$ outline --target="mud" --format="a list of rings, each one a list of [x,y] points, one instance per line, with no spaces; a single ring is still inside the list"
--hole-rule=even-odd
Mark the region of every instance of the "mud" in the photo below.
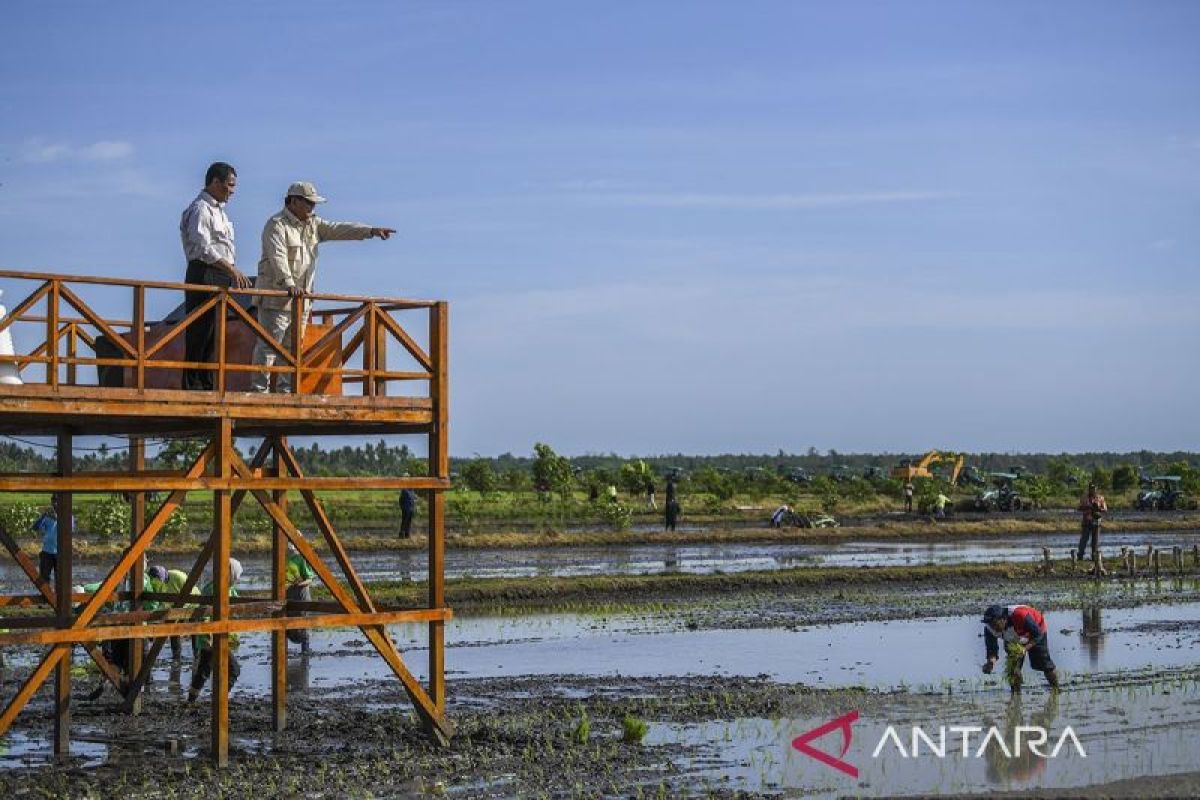
[[[138,797],[286,796],[619,797],[653,796],[777,797],[996,792],[1113,794],[1115,786],[1135,796],[1158,785],[1187,786],[1194,765],[1196,736],[1200,731],[1200,672],[1192,669],[1109,673],[1077,683],[1056,696],[1034,689],[1014,700],[994,688],[961,694],[819,689],[760,678],[587,678],[575,676],[458,680],[450,682],[449,709],[459,732],[446,752],[430,746],[391,684],[368,680],[292,694],[287,731],[273,734],[265,697],[239,697],[233,708],[231,766],[217,771],[205,762],[206,708],[183,708],[168,695],[151,691],[141,717],[123,717],[102,704],[80,704],[74,712],[77,756],[56,765],[48,752],[48,701],[40,698],[0,757],[0,790],[5,796]],[[994,725],[1010,742],[1016,725],[1041,725],[1056,735],[1071,725],[1088,757],[1068,749],[1051,760],[1025,755],[1006,759],[993,747],[981,757],[934,757],[905,758],[891,749],[874,758],[871,753],[887,725],[906,726]],[[858,711],[852,741],[842,757],[860,771],[853,779],[794,750],[791,739],[848,711]],[[623,742],[621,720],[628,714],[647,722],[650,730],[640,743]],[[579,741],[579,725],[585,714],[590,724],[585,743]],[[179,755],[165,754],[166,742],[178,743]]]
[[[207,761],[209,705],[182,703],[190,664],[160,661],[139,717],[120,714],[112,691],[96,702],[73,702],[72,757],[57,762],[51,754],[50,689],[43,689],[0,742],[0,797],[425,797],[792,797],[895,794],[1138,795],[1195,789],[1200,723],[1200,578],[1091,580],[1078,573],[1042,575],[1029,557],[1029,538],[1007,535],[913,545],[915,563],[895,565],[911,545],[888,540],[854,540],[826,549],[830,558],[880,557],[888,566],[823,565],[754,569],[760,558],[788,558],[778,549],[819,544],[707,545],[693,556],[694,572],[611,575],[621,562],[645,565],[661,555],[657,545],[626,553],[525,551],[546,574],[485,579],[461,577],[448,589],[459,613],[447,628],[448,713],[459,731],[448,751],[429,744],[399,686],[358,630],[316,631],[312,656],[289,659],[288,727],[278,734],[271,729],[268,637],[242,637],[243,677],[231,694],[231,767],[215,771]],[[933,759],[871,754],[885,726],[996,725],[1007,736],[1019,725],[1072,726],[1089,756]],[[1034,672],[1015,703],[997,676],[982,676],[981,608],[993,602],[1029,602],[1045,610],[1064,688],[1054,701]],[[853,710],[859,714],[845,758],[860,771],[853,779],[792,748],[795,737]],[[413,672],[423,678],[426,632],[421,625],[389,628]],[[9,696],[39,656],[33,648],[9,648],[1,696]],[[97,680],[85,658],[77,653],[75,693],[83,695]],[[393,599],[422,591],[418,583],[375,584],[376,595]],[[648,723],[641,743],[624,741],[622,720],[629,716]],[[992,558],[1006,548],[1023,554],[1011,563],[975,564],[965,561],[978,552]],[[514,562],[499,552],[467,565],[509,569]],[[553,575],[590,561],[599,563],[599,574]],[[835,735],[822,747],[834,756],[841,752]]]

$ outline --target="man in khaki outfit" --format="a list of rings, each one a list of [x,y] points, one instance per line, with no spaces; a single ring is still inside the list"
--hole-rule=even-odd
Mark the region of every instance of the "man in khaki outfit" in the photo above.
[[[320,242],[341,240],[388,239],[396,230],[356,223],[326,221],[315,214],[316,204],[325,202],[311,182],[294,182],[288,189],[283,210],[268,220],[262,234],[262,256],[259,262],[256,288],[286,291],[290,297],[255,297],[259,322],[284,348],[290,350],[292,341],[291,327],[293,314],[291,298],[312,294],[319,246]],[[252,363],[269,368],[275,364],[278,353],[259,337],[254,347]],[[270,372],[255,372],[252,387],[255,392],[268,392],[270,384]],[[278,373],[276,383],[277,392],[290,393],[292,377],[287,373]],[[300,339],[312,301],[304,300],[300,317]]]

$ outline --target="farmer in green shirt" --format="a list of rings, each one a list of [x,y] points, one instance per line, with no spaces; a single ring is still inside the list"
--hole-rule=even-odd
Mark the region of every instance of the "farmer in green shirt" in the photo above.
[[[168,570],[165,566],[157,565],[150,568],[146,573],[149,583],[149,592],[180,595],[189,575],[181,570]],[[173,661],[181,660],[182,649],[180,636],[173,636],[169,638]],[[193,585],[190,594],[199,595],[201,591]],[[194,605],[186,605],[185,608],[194,608]],[[150,609],[150,603],[145,603],[146,607]],[[161,605],[167,604],[155,604],[155,608]]]
[[[285,570],[286,596],[289,601],[310,601],[312,584],[316,574],[305,558],[289,543]],[[310,651],[310,637],[308,629],[291,629],[286,632],[288,640],[301,645],[302,654]],[[303,611],[289,611],[289,616],[303,616]]]

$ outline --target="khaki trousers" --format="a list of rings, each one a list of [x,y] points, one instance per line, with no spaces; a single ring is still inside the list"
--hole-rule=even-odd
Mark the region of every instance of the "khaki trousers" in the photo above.
[[[290,352],[292,347],[292,307],[280,309],[258,307],[258,322],[286,351]],[[261,338],[256,339],[251,362],[257,366],[274,366],[278,359],[278,352]],[[269,391],[271,373],[266,371],[255,372],[252,381],[252,391],[265,393]],[[292,373],[288,373],[276,373],[276,393],[292,393]],[[308,312],[307,301],[302,310],[300,325],[300,337],[302,341]]]

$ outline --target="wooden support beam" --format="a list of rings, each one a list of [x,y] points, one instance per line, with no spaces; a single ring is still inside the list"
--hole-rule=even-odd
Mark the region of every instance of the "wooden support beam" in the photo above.
[[[145,491],[131,493],[131,514],[130,537],[131,545],[136,542],[138,536],[145,526],[146,498]],[[133,612],[141,611],[141,595],[143,591],[145,563],[144,559],[137,559],[130,574],[130,607]],[[128,465],[131,472],[144,471],[146,464],[144,438],[135,436],[129,438]],[[144,650],[144,641],[140,639],[132,641],[129,653],[128,673],[131,677],[139,674],[142,666]],[[141,710],[140,694],[132,697],[130,712],[137,715]]]
[[[232,617],[223,621],[204,620],[210,613],[206,607],[194,609],[180,609],[173,613],[191,614],[186,621],[157,623],[152,625],[140,623],[118,624],[68,631],[54,628],[32,631],[0,634],[0,645],[56,645],[74,642],[97,642],[116,639],[154,639],[158,641],[170,636],[219,635],[265,632],[306,628],[346,628],[449,620],[454,616],[451,609],[407,609],[327,613],[301,617],[278,616],[245,618]]]
[[[5,547],[40,594],[27,596],[11,596],[0,598],[0,605],[7,607],[13,606],[32,605],[38,598],[46,601],[54,612],[57,620],[58,599],[56,592],[47,582],[41,580],[37,567],[29,556],[21,550],[16,542],[6,530],[0,527],[0,543]],[[114,687],[120,690],[122,678],[120,673],[103,654],[99,647],[92,643],[84,645],[85,649],[102,673]],[[72,594],[71,602],[76,602],[76,596]]]
[[[0,331],[7,329],[14,323],[20,320],[23,314],[49,293],[52,287],[52,281],[47,280],[13,308],[9,312],[0,322]]]
[[[126,700],[126,710],[132,710],[133,704],[147,683],[154,665],[167,639],[159,637],[152,645],[141,670],[131,683]],[[211,534],[205,546],[195,561],[181,590],[181,596],[187,597],[199,581],[205,567],[211,558],[214,544]],[[250,462],[252,469],[258,469],[265,461],[270,450],[269,441],[264,440]],[[231,502],[231,514],[236,512],[246,496],[246,491],[240,491],[235,493]],[[190,599],[186,601],[177,601],[173,604],[177,608],[194,601]],[[195,618],[200,619],[205,609],[199,609]]]
[[[428,361],[434,373],[430,389],[435,424],[429,435],[428,459],[429,473],[441,479],[449,480],[449,451],[448,428],[449,406],[448,355],[448,304],[439,302],[430,310],[429,347],[433,358]],[[431,609],[444,607],[445,500],[442,491],[430,491],[428,495],[428,602]],[[438,711],[444,711],[446,699],[445,674],[445,621],[433,620],[428,625],[428,672],[431,697]]]
[[[134,339],[134,348],[137,354],[137,359],[134,371],[134,386],[139,391],[145,391],[145,377],[146,353],[145,286],[134,286],[133,293],[133,317],[132,332]]]
[[[382,397],[387,395],[387,379],[383,376],[387,371],[387,352],[388,330],[382,322],[389,321],[389,316],[376,308],[374,314],[375,344],[373,348],[372,371],[375,378],[375,388],[373,396]]]
[[[396,490],[403,488],[445,490],[452,487],[448,479],[417,477],[408,478],[387,476],[371,477],[310,477],[230,476],[180,475],[176,472],[175,477],[150,475],[146,476],[130,476],[114,473],[110,476],[81,476],[61,477],[50,475],[0,476],[0,492],[46,492],[67,491],[79,493],[108,493],[120,491],[245,491],[251,488],[266,490],[303,490],[324,491],[361,489]]]
[[[228,765],[229,735],[229,665],[230,645],[228,633],[214,633],[211,637],[212,681],[211,701],[212,706],[210,754],[215,765],[222,768]],[[216,491],[213,497],[213,561],[212,565],[214,602],[212,612],[213,622],[225,622],[230,618],[229,590],[230,586],[231,520],[231,497],[228,491]],[[229,477],[231,461],[234,454],[231,419],[225,417],[219,422],[216,439],[215,473],[222,477]]]
[[[136,560],[140,560],[156,536],[182,501],[186,493],[182,491],[174,491],[163,503],[143,530],[102,582],[98,590],[80,612],[74,623],[75,628],[85,628],[109,599]],[[197,458],[186,474],[192,478],[203,471],[214,456],[215,446],[211,443]]]
[[[0,714],[0,736],[4,735],[9,729],[15,718],[58,665],[70,654],[71,646],[67,644],[54,646],[45,656]]]
[[[59,382],[58,369],[59,348],[58,344],[59,328],[59,283],[53,283],[47,298],[46,344],[48,360],[46,366],[46,383],[52,388],[57,387]]]
[[[286,729],[287,665],[287,633],[283,629],[272,632],[271,682],[272,692],[272,719],[273,729],[278,732]],[[271,591],[273,600],[280,601],[286,600],[286,582],[285,577],[287,554],[287,539],[279,525],[272,519]],[[286,439],[276,436],[272,447],[274,476],[283,475],[283,463],[279,452],[287,447]],[[272,497],[277,506],[286,513],[287,509],[287,493],[282,490],[274,490]]]
[[[346,551],[337,535],[330,518],[313,492],[301,489],[301,494],[317,526],[345,576],[361,606],[370,612],[376,607],[365,586],[353,566]],[[281,442],[276,451],[287,470],[297,477],[302,477],[301,467],[294,454],[286,444]]]
[[[70,600],[73,580],[73,495],[69,492],[61,492],[54,497],[57,513],[58,530],[56,575],[57,581],[57,596],[56,611],[59,628],[68,629],[73,627],[73,608]],[[55,756],[69,756],[70,747],[71,659],[69,650],[59,659],[56,670],[55,689],[54,733],[53,738]],[[73,467],[73,444],[71,432],[64,431],[57,436],[57,466],[59,475],[69,477]]]
[[[418,714],[429,726],[431,734],[441,743],[447,744],[453,733],[453,726],[441,711],[437,710],[428,694],[408,669],[400,655],[381,625],[365,625],[359,626],[366,637],[383,657],[400,680]],[[311,545],[265,491],[254,490],[252,494],[263,508],[280,526],[290,541],[314,569],[334,598],[350,614],[362,613],[361,609],[324,563]],[[235,471],[246,471],[234,454],[233,464]]]

